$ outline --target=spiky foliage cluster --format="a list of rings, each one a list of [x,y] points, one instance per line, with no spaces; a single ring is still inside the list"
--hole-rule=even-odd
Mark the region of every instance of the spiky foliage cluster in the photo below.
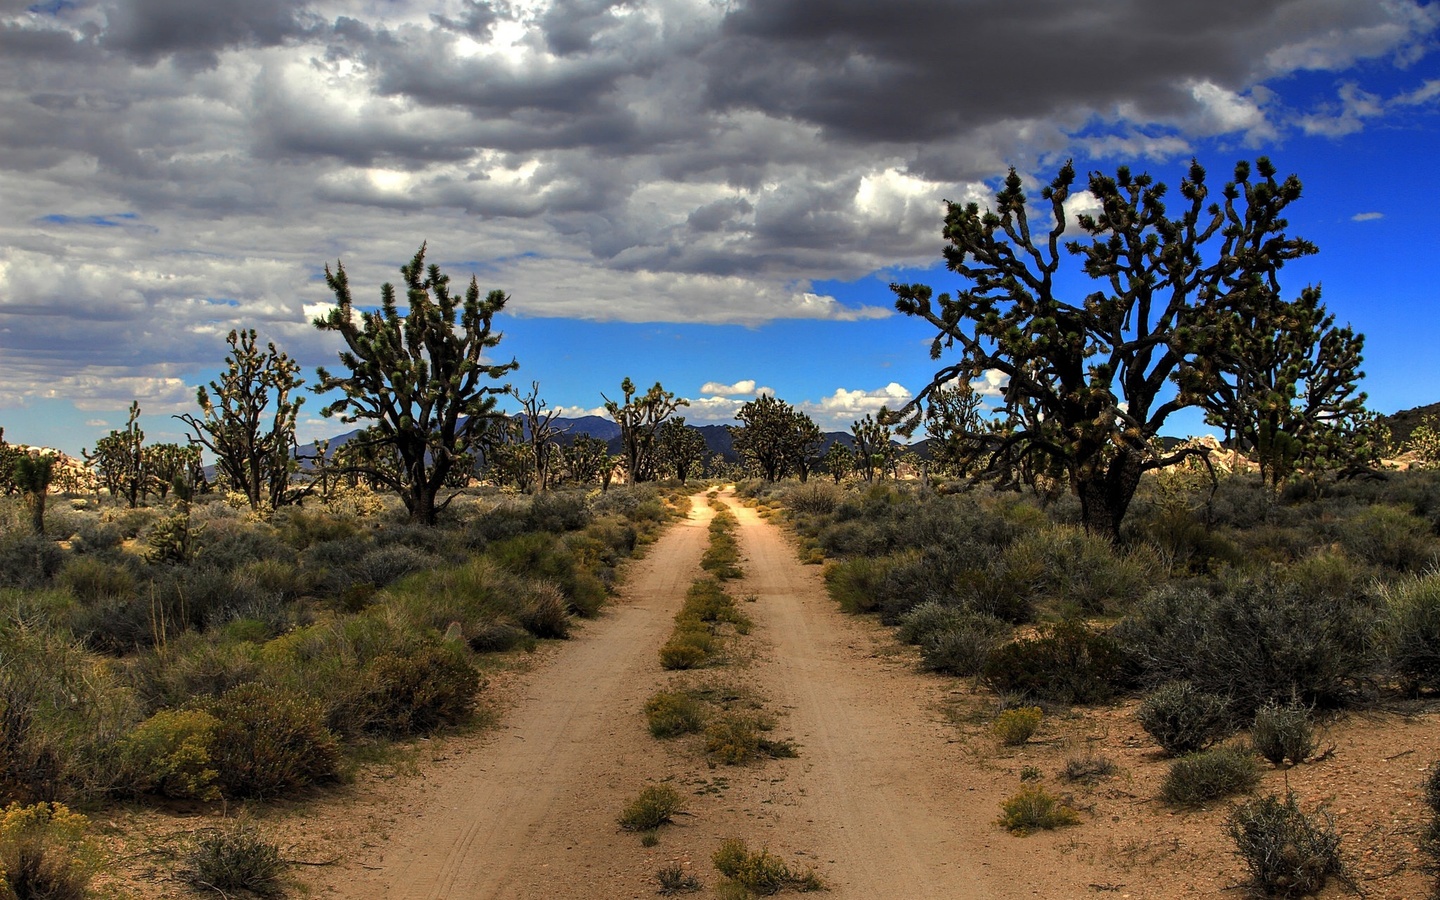
[[[867,482],[872,481],[877,473],[883,478],[894,457],[890,426],[886,423],[889,417],[886,408],[882,407],[878,416],[868,414],[858,421],[852,423],[851,431],[853,440],[853,466]]]
[[[1074,217],[1065,209],[1076,185],[1076,170],[1068,162],[1041,192],[1051,222],[1032,231],[1031,208],[1019,174],[1012,169],[990,209],[951,203],[945,221],[945,262],[967,282],[959,293],[933,296],[930,286],[894,283],[898,311],[925,320],[938,331],[930,349],[935,360],[958,345],[961,358],[942,369],[901,412],[914,420],[937,388],[995,372],[1005,379],[1003,417],[1007,427],[983,439],[993,471],[1011,471],[1023,464],[1060,471],[1081,503],[1083,522],[1090,531],[1116,536],[1144,471],[1175,463],[1177,454],[1156,454],[1152,441],[1170,414],[1192,402],[1175,394],[1171,381],[1186,376],[1215,310],[1228,310],[1267,291],[1278,294],[1277,273],[1286,262],[1316,251],[1308,241],[1287,237],[1283,210],[1301,195],[1299,179],[1277,180],[1275,167],[1261,158],[1256,179],[1243,161],[1213,202],[1203,167],[1193,162],[1180,185],[1181,207],[1173,217],[1165,205],[1167,186],[1123,167],[1113,176],[1092,172],[1086,187],[1101,211]],[[1084,297],[1062,298],[1058,274],[1064,245],[1096,287]],[[1079,239],[1064,241],[1078,223]]]
[[[804,482],[815,465],[815,455],[824,438],[819,428],[809,416],[774,396],[762,395],[742,406],[735,416],[742,425],[730,427],[734,449],[757,467],[766,480],[773,482],[790,473],[798,475]]]
[[[144,497],[149,476],[144,447],[144,432],[137,426],[141,410],[138,402],[132,402],[126,426],[123,430],[113,430],[96,442],[94,453],[82,451],[88,465],[95,470],[99,479],[113,497],[124,498],[130,508],[136,508]]]
[[[496,289],[483,298],[473,276],[463,297],[450,293],[449,280],[434,263],[426,269],[424,244],[409,263],[401,267],[408,309],[401,314],[393,285],[386,283],[381,290],[381,309],[357,314],[344,266],[326,267],[326,280],[338,303],[328,314],[313,321],[319,330],[339,333],[347,345],[339,359],[349,374],[336,376],[321,367],[316,393],[338,390],[343,395],[321,411],[327,417],[337,416],[347,424],[365,421],[372,424],[357,441],[396,463],[395,467],[352,466],[400,496],[413,522],[432,525],[448,501],[436,502],[447,481],[478,442],[495,413],[496,398],[507,386],[490,384],[517,368],[517,363],[486,364],[483,354],[498,345],[502,335],[492,332],[493,317],[503,309],[509,297]]]
[[[695,428],[687,426],[683,417],[674,417],[665,421],[660,427],[657,434],[657,445],[658,465],[678,479],[682,484],[686,482],[693,469],[702,462],[708,448],[704,436]]]
[[[216,466],[234,491],[244,494],[252,509],[277,509],[297,496],[290,488],[291,475],[297,470],[295,429],[297,417],[305,398],[291,395],[304,384],[298,374],[300,366],[269,342],[263,351],[258,345],[256,330],[232,330],[227,338],[231,351],[225,358],[226,370],[215,380],[197,390],[200,416],[188,413],[176,416],[193,431],[193,439],[216,456]]]
[[[639,394],[634,383],[627,377],[621,382],[622,396],[618,401],[602,395],[607,412],[620,428],[624,460],[631,482],[636,483],[655,480],[659,468],[658,447],[659,431],[664,423],[681,407],[690,405],[688,401],[664,390],[658,381],[645,394]]]

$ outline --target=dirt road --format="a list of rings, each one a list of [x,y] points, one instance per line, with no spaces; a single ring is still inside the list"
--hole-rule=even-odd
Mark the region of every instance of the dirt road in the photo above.
[[[744,606],[758,626],[745,640],[749,662],[711,676],[754,690],[780,719],[775,735],[795,740],[800,756],[747,767],[712,767],[690,742],[658,742],[645,731],[642,709],[646,697],[671,681],[656,659],[705,545],[710,510],[699,497],[688,520],[667,532],[628,574],[622,598],[528,677],[518,702],[497,731],[460,748],[451,764],[431,776],[365,852],[320,873],[319,892],[346,898],[611,898],[655,896],[657,867],[680,863],[711,887],[717,879],[708,859],[723,838],[736,835],[781,855],[793,866],[815,868],[837,898],[1000,898],[1081,896],[1094,875],[1073,858],[1056,867],[1058,836],[1046,834],[1020,841],[995,828],[1000,789],[979,778],[941,712],[946,682],[916,674],[911,660],[894,657],[892,638],[872,623],[843,616],[826,597],[818,567],[801,565],[779,529],[736,504],[746,576],[730,592],[756,600]],[[616,826],[617,813],[645,784],[659,781],[676,784],[691,798],[688,814],[650,849]]]

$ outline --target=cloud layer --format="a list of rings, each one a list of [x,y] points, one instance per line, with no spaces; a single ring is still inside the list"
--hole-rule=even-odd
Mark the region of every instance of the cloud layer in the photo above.
[[[847,306],[812,285],[935,259],[941,200],[984,196],[982,181],[1012,163],[1027,169],[1074,150],[1165,159],[1187,153],[1193,140],[1222,134],[1253,142],[1288,132],[1345,135],[1397,109],[1436,104],[1440,88],[1418,79],[1405,94],[1385,98],[1348,81],[1319,109],[1286,109],[1266,84],[1301,70],[1343,71],[1363,60],[1415,61],[1435,32],[1440,9],[1408,0],[1040,0],[1021,11],[1007,0],[735,0],[496,0],[52,0],[36,4],[0,0],[0,172],[8,215],[0,226],[0,344],[11,397],[63,396],[105,409],[122,393],[159,405],[182,402],[186,380],[221,356],[224,336],[234,326],[254,327],[309,364],[330,356],[330,345],[309,327],[305,307],[326,300],[319,267],[342,257],[366,297],[428,238],[434,260],[511,292],[516,314],[601,319],[755,324],[781,318],[852,320],[888,315],[884,308]],[[844,391],[822,402],[854,411],[870,405]]]

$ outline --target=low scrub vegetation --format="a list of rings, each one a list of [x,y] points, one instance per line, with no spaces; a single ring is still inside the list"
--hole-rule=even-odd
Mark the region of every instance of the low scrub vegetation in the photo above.
[[[0,815],[0,897],[21,899],[40,898],[47,900],[81,900],[88,896],[88,885],[96,868],[97,858],[87,835],[88,819],[60,804],[42,803],[27,805],[12,803]]]
[[[646,786],[640,794],[625,807],[618,820],[622,828],[632,831],[651,831],[673,821],[673,817],[681,812],[685,805],[684,799],[674,787],[667,784]]]
[[[820,891],[825,889],[824,883],[812,869],[794,870],[780,858],[766,849],[752,850],[739,837],[724,840],[711,858],[717,871],[741,891],[741,896],[759,895],[768,896],[787,890],[802,892]]]
[[[1204,750],[1231,733],[1229,703],[1225,697],[1198,690],[1188,680],[1166,683],[1143,700],[1136,713],[1141,725],[1167,753],[1177,756]]]
[[[1312,895],[1321,890],[1332,875],[1343,876],[1344,868],[1338,852],[1340,838],[1329,815],[1323,811],[1313,818],[1300,811],[1293,791],[1282,800],[1274,794],[1243,803],[1233,811],[1228,824],[1228,830],[1251,875],[1256,892],[1266,896],[1297,897]]]
[[[1160,797],[1163,802],[1174,807],[1197,807],[1214,800],[1253,790],[1260,783],[1260,772],[1253,754],[1248,748],[1237,746],[1225,746],[1190,754],[1173,762],[1161,785]]]
[[[1078,814],[1061,800],[1038,785],[1029,785],[1001,803],[1002,813],[999,824],[1008,831],[1019,836],[1026,836],[1038,830],[1047,830],[1078,824],[1080,820]]]
[[[247,823],[237,823],[199,834],[192,839],[180,876],[182,880],[199,890],[211,892],[224,897],[235,891],[246,891],[262,898],[282,895],[282,880],[287,867],[276,844],[264,838],[255,826]]]

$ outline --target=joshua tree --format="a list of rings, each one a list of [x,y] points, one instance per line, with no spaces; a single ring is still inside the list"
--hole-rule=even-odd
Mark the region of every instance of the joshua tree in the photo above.
[[[627,377],[621,382],[623,403],[602,396],[606,410],[620,428],[624,461],[631,481],[635,483],[654,480],[656,472],[656,446],[659,427],[680,407],[689,405],[688,401],[666,392],[658,381],[644,395],[638,395],[634,383]]]
[[[438,503],[437,498],[454,468],[464,460],[495,416],[496,395],[508,391],[508,385],[491,385],[518,367],[518,363],[487,364],[483,353],[497,346],[502,335],[492,332],[492,320],[509,299],[502,291],[491,291],[483,300],[473,275],[463,299],[449,293],[449,279],[436,265],[424,266],[425,244],[402,269],[408,309],[402,316],[392,284],[382,286],[380,311],[356,314],[346,272],[339,263],[333,273],[326,266],[326,281],[336,297],[337,307],[313,323],[319,330],[338,332],[347,344],[339,359],[350,374],[339,377],[318,369],[317,394],[339,389],[342,396],[321,410],[326,417],[338,415],[343,423],[372,422],[362,437],[353,439],[399,462],[394,471],[383,467],[358,467],[368,478],[390,487],[403,499],[411,521],[431,526],[455,494]]]

